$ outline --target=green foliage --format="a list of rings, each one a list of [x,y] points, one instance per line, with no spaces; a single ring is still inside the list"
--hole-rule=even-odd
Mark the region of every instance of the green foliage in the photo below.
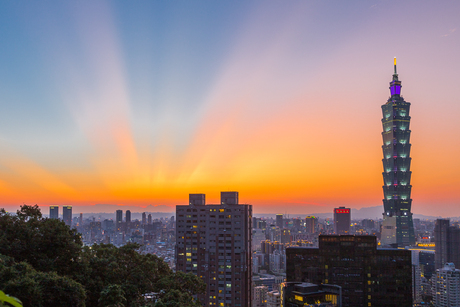
[[[3,291],[0,291],[0,306],[2,307],[6,306],[23,307],[22,302],[18,299],[5,294]]]
[[[54,306],[85,307],[85,291],[82,285],[67,277],[58,276],[55,272],[38,272],[26,262],[17,263],[11,258],[3,256],[0,259],[0,287],[9,293],[17,297],[23,302],[25,306]]]
[[[193,297],[189,292],[183,292],[177,289],[172,289],[164,294],[152,307],[199,307],[203,306],[197,301]]]
[[[173,290],[179,290],[180,292],[187,293],[191,295],[196,294],[200,294],[205,293],[206,287],[203,281],[198,276],[191,274],[187,274],[179,271],[173,274],[167,275],[160,279],[156,286],[156,291],[163,291],[166,293]]]
[[[200,302],[194,299],[193,295],[198,294],[205,293],[206,287],[203,281],[198,276],[181,272],[177,272],[163,277],[156,285],[158,293],[160,293],[158,302],[153,307],[170,307],[177,306],[190,307],[201,306]]]
[[[151,306],[159,307],[168,306],[194,307],[201,306],[193,297],[196,293],[204,293],[205,286],[201,279],[191,274],[173,273],[166,263],[155,255],[137,253],[140,245],[129,244],[119,248],[109,244],[94,245],[90,247],[83,247],[79,234],[59,220],[43,218],[38,206],[24,206],[14,216],[0,209],[0,288],[21,300],[25,306],[40,307],[54,306],[79,307],[134,307],[147,305],[144,294],[159,293],[159,302]]]
[[[99,307],[125,307],[126,301],[125,294],[121,286],[119,285],[109,285],[102,290],[99,300]]]
[[[25,261],[32,265],[35,269],[45,272],[53,271],[66,276],[76,269],[75,263],[81,252],[82,244],[80,236],[61,221],[56,219],[43,219],[38,206],[29,206],[23,205],[16,215],[7,214],[2,208],[0,211],[0,254],[6,255],[12,257],[18,262]]]
[[[88,298],[88,305],[96,307],[101,293],[108,284],[120,285],[125,294],[127,302],[127,306],[136,306],[142,303],[143,299],[142,294],[149,293],[153,291],[157,282],[164,276],[172,274],[171,270],[163,260],[154,255],[149,254],[145,255],[140,254],[136,251],[140,246],[136,244],[129,244],[119,248],[109,244],[96,244],[90,247],[85,247],[81,255],[81,262],[84,265],[76,279],[86,287]]]

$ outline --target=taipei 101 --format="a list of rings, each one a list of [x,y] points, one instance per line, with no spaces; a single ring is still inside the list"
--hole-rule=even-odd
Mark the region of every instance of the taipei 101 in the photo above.
[[[460,22],[460,1],[317,1],[311,0],[183,1],[0,1],[0,307],[341,307],[380,306],[385,307],[460,306]]]

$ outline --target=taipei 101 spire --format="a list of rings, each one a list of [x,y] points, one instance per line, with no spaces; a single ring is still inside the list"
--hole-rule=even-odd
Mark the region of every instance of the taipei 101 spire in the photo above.
[[[384,208],[381,241],[382,245],[389,245],[401,247],[415,244],[415,239],[411,209],[412,200],[411,197],[411,175],[410,166],[411,162],[410,151],[411,147],[410,140],[410,103],[405,101],[401,94],[401,81],[399,81],[396,66],[396,59],[395,57],[393,78],[390,84],[390,91],[391,95],[387,102],[382,106],[382,110],[383,116],[382,120],[383,130],[382,134],[383,140],[383,180],[384,184],[383,188],[384,196],[383,202]]]

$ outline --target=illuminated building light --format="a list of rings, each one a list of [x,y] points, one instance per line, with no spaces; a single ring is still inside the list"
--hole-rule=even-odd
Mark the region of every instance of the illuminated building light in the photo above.
[[[435,247],[435,243],[417,243],[417,246],[420,247]]]

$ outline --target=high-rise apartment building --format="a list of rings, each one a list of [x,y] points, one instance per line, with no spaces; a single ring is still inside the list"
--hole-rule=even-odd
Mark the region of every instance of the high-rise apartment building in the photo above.
[[[252,241],[252,205],[238,204],[238,192],[221,192],[221,204],[215,204],[205,205],[205,194],[189,194],[189,205],[176,205],[176,270],[194,274],[201,277],[207,286],[205,294],[197,297],[204,306],[216,306],[251,307],[252,301],[251,285],[252,275],[251,245]]]
[[[252,307],[266,307],[267,305],[267,299],[268,287],[266,286],[257,286],[255,287],[254,288],[254,294]]]
[[[279,291],[275,290],[274,290],[267,293],[267,307],[281,307],[281,296]]]
[[[121,230],[123,217],[123,211],[121,210],[116,210],[116,230]]]
[[[144,211],[142,214],[142,223],[143,225],[146,224],[147,218],[146,214]]]
[[[448,219],[437,219],[435,223],[435,229],[434,233],[435,241],[435,269],[439,269],[443,267],[447,263],[449,258],[448,253],[449,247],[448,245],[450,222]]]
[[[351,212],[350,208],[340,207],[334,209],[334,233],[340,235],[344,235],[349,234],[350,230],[351,216]]]
[[[318,220],[316,217],[312,216],[307,216],[306,219],[306,225],[305,223],[306,229],[306,233],[308,234],[312,234],[316,232],[316,228],[318,224]]]
[[[281,214],[276,214],[276,226],[280,228],[281,229],[285,228],[284,227],[283,220],[283,215]]]
[[[432,292],[433,294],[433,301],[436,307],[449,307],[460,306],[460,270],[455,268],[455,265],[452,263],[447,263],[441,268],[436,270],[436,274]]]
[[[411,245],[415,244],[415,239],[411,207],[412,202],[411,195],[411,175],[410,166],[411,162],[410,151],[411,147],[410,140],[410,118],[409,113],[411,104],[405,101],[401,94],[401,81],[399,81],[396,66],[396,59],[395,57],[393,79],[390,83],[390,91],[391,95],[387,102],[382,106],[383,117],[382,121],[383,129],[382,135],[383,139],[383,165],[384,197],[383,201],[384,207],[381,241],[384,245],[402,246]]]
[[[286,247],[286,276],[287,282],[307,282],[315,284],[327,284],[340,286],[342,290],[342,307],[349,307],[363,306],[412,307],[412,274],[411,251],[400,249],[377,249],[377,240],[375,236],[331,235],[320,235],[319,240],[319,248],[305,247]]]
[[[126,213],[125,220],[128,225],[131,221],[131,212],[130,210],[126,210]]]
[[[63,206],[63,221],[64,221],[66,225],[71,226],[72,224],[72,206]]]
[[[58,219],[59,217],[59,206],[55,205],[53,205],[49,207],[50,212],[49,214],[49,218],[54,219]]]
[[[435,230],[434,234],[435,238],[435,269],[439,269],[443,267],[447,263],[454,263],[456,267],[460,267],[460,228],[454,226],[450,226],[450,221],[447,219],[437,219],[435,225]]]

